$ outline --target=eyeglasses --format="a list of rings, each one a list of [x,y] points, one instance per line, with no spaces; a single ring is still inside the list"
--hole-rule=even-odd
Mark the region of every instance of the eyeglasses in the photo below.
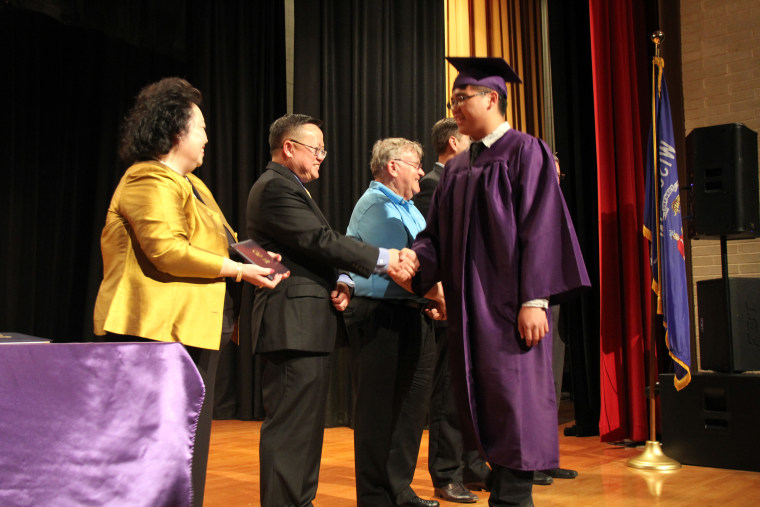
[[[391,159],[393,160],[403,162],[415,168],[415,170],[419,170],[421,167],[421,163],[419,162],[412,162],[401,159]]]
[[[315,157],[324,159],[328,153],[324,148],[320,148],[308,145],[296,140],[292,139],[287,139],[290,141],[311,149],[313,154]]]
[[[481,95],[485,95],[491,93],[490,91],[481,91],[472,95],[460,94],[452,97],[450,102],[446,104],[446,105],[449,110],[453,110],[454,108],[459,106],[466,101],[474,97]]]

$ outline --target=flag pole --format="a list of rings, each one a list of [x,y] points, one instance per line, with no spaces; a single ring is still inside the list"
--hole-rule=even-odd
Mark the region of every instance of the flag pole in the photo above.
[[[655,206],[656,227],[652,234],[657,246],[657,267],[658,273],[657,280],[658,286],[656,309],[651,318],[650,343],[648,354],[649,376],[649,388],[648,392],[649,404],[650,438],[646,442],[644,451],[638,456],[629,460],[627,466],[640,469],[664,471],[677,469],[681,468],[681,464],[664,454],[660,444],[656,439],[656,376],[655,372],[656,368],[655,343],[656,315],[659,311],[661,303],[661,288],[662,278],[661,273],[660,240],[661,233],[659,204],[660,200],[660,192],[657,143],[656,100],[658,89],[655,77],[657,64],[660,59],[660,47],[664,37],[664,33],[658,30],[651,35],[651,39],[655,46],[655,56],[653,60],[652,85],[652,117],[653,133],[652,137],[653,171],[653,188],[655,196],[654,202]]]

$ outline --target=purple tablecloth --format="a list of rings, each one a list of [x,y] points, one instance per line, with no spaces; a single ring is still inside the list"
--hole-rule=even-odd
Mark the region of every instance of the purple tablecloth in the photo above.
[[[204,395],[202,379],[183,346],[176,343],[90,343],[86,344],[24,344],[0,346],[0,506],[185,506],[191,503],[191,459],[197,421]]]

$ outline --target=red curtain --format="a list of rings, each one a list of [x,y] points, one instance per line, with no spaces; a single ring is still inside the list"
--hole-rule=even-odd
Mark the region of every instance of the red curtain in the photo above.
[[[589,0],[596,131],[600,276],[600,370],[601,398],[600,433],[602,441],[649,440],[646,395],[646,352],[649,343],[650,285],[648,254],[642,232],[644,197],[644,161],[642,121],[648,122],[650,118],[646,115],[647,79],[646,71],[641,75],[639,62],[645,57],[637,41],[648,37],[639,20],[643,18],[635,5],[627,0]]]

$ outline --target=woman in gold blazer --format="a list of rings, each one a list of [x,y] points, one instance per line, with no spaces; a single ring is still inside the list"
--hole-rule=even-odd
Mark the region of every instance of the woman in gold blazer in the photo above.
[[[143,88],[122,125],[120,156],[129,166],[113,194],[101,238],[104,274],[95,305],[94,326],[96,335],[106,335],[108,341],[139,341],[152,340],[183,343],[197,366],[205,384],[206,392],[197,427],[192,468],[194,505],[202,505],[213,407],[214,382],[220,347],[229,341],[236,320],[234,296],[242,279],[260,287],[273,288],[283,275],[266,278],[273,270],[230,260],[228,252],[230,243],[236,241],[236,234],[230,227],[209,190],[191,171],[202,164],[207,139],[199,91],[181,78],[167,78]]]
[[[142,337],[160,341],[178,341],[188,346],[218,350],[221,336],[226,283],[222,275],[236,276],[236,267],[226,273],[222,273],[228,254],[227,232],[234,235],[206,186],[191,173],[183,177],[163,162],[152,160],[133,164],[127,169],[112,197],[101,238],[104,273],[95,308],[95,333],[102,336],[105,332]],[[199,198],[194,197],[193,186],[198,191]],[[243,268],[257,269],[252,265]]]

